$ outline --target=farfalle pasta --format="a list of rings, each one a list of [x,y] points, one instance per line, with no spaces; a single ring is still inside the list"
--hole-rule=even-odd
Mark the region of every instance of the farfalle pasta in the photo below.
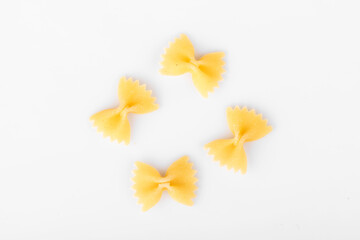
[[[241,109],[237,106],[233,110],[230,106],[227,110],[227,119],[229,127],[234,136],[232,139],[221,139],[213,141],[205,145],[205,149],[209,149],[209,154],[213,155],[215,161],[219,161],[221,165],[226,165],[228,169],[233,169],[236,171],[241,170],[241,173],[246,173],[247,167],[247,160],[243,145],[244,143],[260,139],[272,131],[272,127],[267,125],[267,120],[262,119],[262,115],[260,114],[256,115],[255,110],[250,111],[245,107]]]
[[[225,63],[222,59],[225,55],[223,52],[216,52],[207,54],[198,59],[195,58],[193,45],[186,35],[182,34],[179,38],[175,39],[165,51],[165,55],[162,55],[163,59],[161,63],[162,67],[160,71],[163,75],[178,76],[187,73],[191,73],[194,85],[203,97],[207,97],[209,92],[213,92],[213,88],[218,87],[218,81],[222,80],[222,74],[224,71],[223,67]]]
[[[132,179],[134,183],[133,188],[135,191],[135,195],[138,199],[138,203],[142,205],[142,211],[146,211],[156,205],[162,196],[162,192],[166,190],[172,198],[180,203],[191,206],[193,203],[192,199],[195,195],[194,191],[198,188],[195,184],[198,179],[194,176],[196,172],[192,167],[192,163],[188,163],[188,157],[184,156],[173,163],[168,169],[164,177],[163,178],[156,169],[149,165],[142,162],[135,162],[137,169],[133,170],[134,176]]]
[[[142,207],[142,211],[147,211],[156,205],[160,200],[163,192],[167,191],[174,200],[185,205],[192,206],[195,196],[197,178],[195,177],[196,171],[192,168],[193,164],[189,162],[189,158],[185,156],[172,163],[163,177],[154,167],[142,162],[135,162],[134,175],[132,179],[134,183],[132,187],[135,191],[134,195]],[[194,47],[189,39],[184,33],[167,47],[164,55],[161,63],[162,67],[160,71],[163,75],[174,76],[190,73],[195,87],[203,97],[207,97],[209,92],[213,92],[219,81],[221,81],[225,63],[223,59],[225,55],[222,51],[207,54],[197,59],[195,55]],[[249,110],[245,107],[241,108],[237,107],[227,109],[227,122],[234,137],[227,139],[219,139],[206,144],[205,148],[213,156],[215,161],[219,161],[221,166],[226,165],[228,169],[240,170],[243,175],[247,170],[247,159],[244,147],[244,143],[260,139],[272,131],[272,127],[267,124],[267,120],[263,119],[261,114],[256,114],[254,110]],[[123,76],[119,83],[118,90],[119,106],[115,108],[101,111],[90,117],[98,132],[102,132],[103,136],[126,144],[130,144],[130,124],[127,117],[129,113],[143,114],[155,111],[158,107],[150,90],[146,90],[146,85],[140,85],[138,80],[127,79]]]
[[[120,79],[118,90],[118,96],[120,104],[117,108],[104,110],[93,115],[90,119],[94,124],[97,128],[98,132],[102,132],[104,137],[110,137],[111,140],[115,140],[119,142],[125,142],[125,144],[129,144],[130,140],[130,124],[126,116],[130,113],[143,114],[151,112],[157,110],[158,106],[155,102],[155,98],[151,96],[151,91],[146,89],[146,85],[140,85],[138,80],[134,81],[133,82],[132,78],[127,79],[124,77]]]

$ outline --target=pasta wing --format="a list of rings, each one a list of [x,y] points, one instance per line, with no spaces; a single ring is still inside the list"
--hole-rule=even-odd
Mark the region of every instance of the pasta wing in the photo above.
[[[148,113],[154,111],[158,109],[158,104],[155,104],[155,98],[151,96],[152,90],[146,90],[146,85],[140,85],[139,80],[133,81],[132,78],[126,79],[124,76],[120,81],[118,89],[118,96],[120,103],[122,107],[127,109],[128,112],[140,114]]]
[[[226,165],[229,170],[233,168],[236,173],[240,169],[242,174],[245,174],[247,169],[247,159],[243,145],[244,144],[236,145],[234,143],[234,139],[220,139],[211,142],[205,145],[205,149],[209,149],[209,154],[214,156],[214,160],[220,162],[220,166]]]
[[[157,204],[160,199],[162,194],[162,190],[159,186],[158,182],[161,178],[160,174],[156,169],[149,165],[141,162],[136,162],[135,164],[137,168],[134,172],[134,177],[131,179],[135,182],[132,188],[135,190],[135,195],[138,199],[138,203],[142,205],[142,211],[146,211],[153,207],[153,206]]]
[[[193,203],[192,199],[196,196],[194,192],[198,187],[194,184],[197,182],[197,178],[194,177],[196,172],[192,167],[193,164],[188,162],[189,159],[186,155],[178,160],[173,163],[168,169],[166,173],[166,178],[171,179],[170,184],[170,188],[168,191],[171,197],[175,200],[183,204],[191,206]]]
[[[235,136],[239,135],[239,138],[243,137],[246,142],[257,140],[263,137],[273,130],[271,126],[267,125],[267,120],[262,119],[262,114],[256,114],[254,109],[250,111],[244,106],[241,110],[237,105],[233,110],[230,106],[227,110],[227,119],[229,127],[232,132]]]
[[[164,55],[162,55],[163,61],[161,62],[162,68],[160,71],[163,75],[167,75],[174,76],[181,75],[191,70],[191,66],[190,62],[195,60],[194,55],[194,49],[192,44],[188,38],[185,34],[181,34],[179,38],[176,38],[174,42],[170,43],[170,47],[165,50],[166,51]]]

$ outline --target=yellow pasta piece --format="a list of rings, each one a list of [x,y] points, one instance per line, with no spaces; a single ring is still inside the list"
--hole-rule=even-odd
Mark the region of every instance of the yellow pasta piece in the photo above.
[[[91,116],[90,120],[92,120],[98,132],[102,132],[104,137],[108,137],[109,136],[112,141],[116,139],[119,143],[123,141],[128,145],[130,141],[130,126],[129,122],[127,118],[128,113],[134,113],[141,114],[148,113],[154,111],[158,109],[158,105],[153,102],[155,102],[155,98],[151,96],[151,91],[146,89],[146,85],[140,85],[138,80],[134,81],[133,82],[132,78],[127,79],[123,76],[120,80],[118,88],[118,96],[120,104],[117,108],[104,110],[97,113]]]
[[[214,87],[218,87],[218,81],[222,80],[221,74],[225,72],[223,68],[224,62],[222,58],[226,55],[222,52],[218,52],[207,54],[197,60],[194,55],[194,49],[192,44],[185,34],[181,34],[179,38],[175,39],[175,42],[171,43],[169,48],[167,48],[165,54],[161,56],[163,57],[161,73],[164,75],[174,76],[181,75],[188,72],[192,74],[193,83],[203,97],[207,97],[209,92],[213,92]]]
[[[232,139],[221,139],[213,141],[205,145],[205,149],[209,149],[209,154],[213,155],[215,161],[219,161],[221,166],[225,164],[229,170],[233,168],[236,172],[240,169],[242,174],[246,173],[247,167],[247,160],[243,145],[246,142],[254,141],[263,137],[272,131],[272,127],[267,125],[267,120],[262,119],[262,115],[260,114],[256,115],[255,110],[250,111],[245,107],[241,109],[237,106],[233,110],[230,106],[227,110],[227,119],[229,127],[234,136]]]
[[[198,188],[194,183],[198,180],[194,176],[196,172],[192,167],[192,163],[188,163],[188,157],[184,156],[173,163],[168,169],[164,177],[162,177],[156,169],[149,165],[141,162],[135,162],[137,169],[134,170],[134,177],[131,179],[135,182],[132,188],[136,191],[134,196],[138,198],[138,203],[142,205],[142,211],[146,211],[153,207],[160,199],[163,191],[167,190],[169,194],[172,198],[180,203],[191,206],[193,203],[192,199],[195,195],[194,191]]]

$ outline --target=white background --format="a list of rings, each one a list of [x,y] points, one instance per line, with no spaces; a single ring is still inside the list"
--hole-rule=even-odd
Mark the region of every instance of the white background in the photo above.
[[[131,1],[0,1],[0,240],[25,239],[254,239],[360,239],[360,155],[359,151],[360,135],[359,93],[360,89],[360,1],[333,0],[215,1]],[[143,161],[164,172],[171,163],[183,155],[188,155],[198,171],[198,189],[193,208],[176,203],[165,192],[159,203],[146,213],[142,213],[133,196],[131,177],[135,161]],[[236,105],[253,108],[269,120],[274,130],[263,139],[247,144],[248,172],[244,175],[221,168],[202,147],[210,141],[231,136],[226,120],[226,107]],[[192,84],[190,75],[166,77],[159,74],[161,56],[170,41],[184,32],[192,41],[198,56],[215,51],[225,51],[226,72],[219,88],[207,99],[203,99]],[[98,111],[117,106],[117,84],[121,76],[135,77],[152,89],[160,106],[159,110],[149,114],[130,116],[132,132],[130,145],[117,144],[103,138],[91,125],[89,117]]]

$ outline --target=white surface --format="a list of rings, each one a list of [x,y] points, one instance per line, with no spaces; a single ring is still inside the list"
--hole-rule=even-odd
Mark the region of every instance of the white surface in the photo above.
[[[360,239],[360,156],[359,151],[360,135],[359,112],[360,68],[359,1],[328,0],[268,1],[128,1],[1,1],[0,6],[0,115],[0,239],[77,239],[328,239]],[[186,207],[174,201],[165,193],[159,203],[148,212],[142,213],[134,198],[130,180],[135,161],[143,161],[165,171],[172,162],[187,154],[198,171],[198,189],[194,207]],[[215,139],[230,136],[225,117],[226,107],[238,104],[254,108],[266,118],[273,127],[273,132],[261,140],[246,145],[249,167],[246,175],[236,174],[221,167],[203,150],[203,145]],[[113,143],[97,134],[88,119],[94,112],[117,105],[116,88],[122,75],[138,78],[152,90],[160,106],[159,110],[150,114],[131,116],[132,136],[129,147]],[[188,75],[173,77],[161,76],[158,72],[164,48],[180,33],[187,33],[199,55],[219,50],[226,53],[226,74],[218,89],[205,100],[198,94]]]

